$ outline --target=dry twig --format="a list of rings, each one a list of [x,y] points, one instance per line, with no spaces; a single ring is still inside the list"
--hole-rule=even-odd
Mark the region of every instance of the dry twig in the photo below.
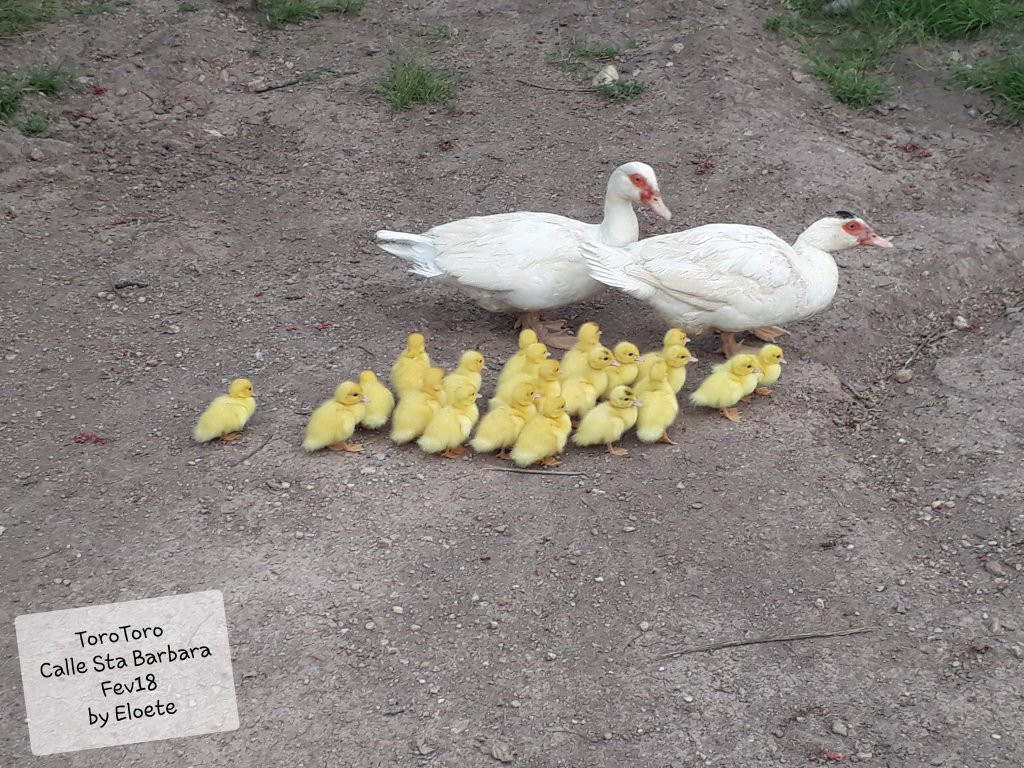
[[[655,659],[662,660],[680,656],[734,647],[822,638],[830,638],[874,632],[875,627],[861,627],[831,632],[813,632],[755,638],[746,640],[735,640],[699,646],[684,646],[673,651],[658,655]]]
[[[489,471],[504,472],[527,474],[551,475],[566,476],[583,476],[587,474],[583,472],[534,469],[527,469],[508,467],[493,467],[489,466],[484,468]]]

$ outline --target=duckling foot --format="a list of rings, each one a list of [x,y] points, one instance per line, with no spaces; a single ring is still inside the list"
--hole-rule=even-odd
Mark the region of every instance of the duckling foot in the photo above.
[[[241,436],[241,432],[231,432],[220,436],[219,440],[222,442],[229,443],[238,440]]]
[[[615,456],[625,456],[629,453],[627,449],[613,445],[608,443],[607,448],[608,453]]]
[[[751,331],[755,336],[765,342],[774,343],[780,336],[790,334],[786,329],[776,326],[768,326],[752,329]]]
[[[540,342],[557,349],[567,350],[573,347],[578,339],[569,331],[564,320],[555,320],[541,321],[539,313],[532,312],[520,314],[517,319],[517,327],[528,328],[534,330]]]
[[[364,450],[362,445],[345,441],[327,445],[328,450],[339,452],[349,452],[356,453],[361,452]]]
[[[757,394],[761,396],[772,396],[773,392],[769,387],[765,387],[761,386],[762,387],[758,387],[753,391]]]
[[[552,455],[541,460],[540,464],[546,467],[555,467],[559,466],[563,463]]]
[[[672,445],[677,445],[670,437],[666,429],[661,436],[657,442]]]
[[[739,423],[741,421],[741,417],[738,410],[734,406],[733,407],[720,409],[722,413],[726,418],[735,423]]]
[[[752,397],[749,395],[742,397],[740,399],[741,402],[748,404],[752,402]]]
[[[497,458],[503,460],[507,461],[511,461],[511,459],[507,452],[505,447],[502,447],[497,455]]]
[[[442,456],[448,458],[458,458],[464,454],[465,450],[462,446],[454,446],[448,448],[440,454]]]

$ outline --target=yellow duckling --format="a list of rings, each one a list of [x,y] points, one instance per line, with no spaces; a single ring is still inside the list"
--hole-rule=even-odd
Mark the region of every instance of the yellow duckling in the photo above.
[[[518,340],[518,350],[506,362],[499,372],[497,381],[499,386],[511,375],[515,375],[515,369],[522,364],[527,349],[534,344],[538,343],[538,338],[536,333],[533,329],[527,328],[520,332]],[[510,372],[510,365],[512,369]]]
[[[483,355],[475,350],[467,350],[462,353],[457,369],[446,375],[444,382],[444,389],[447,400],[451,400],[457,387],[467,383],[473,386],[479,391],[482,384],[482,376],[481,371],[486,368]]]
[[[614,445],[625,433],[636,424],[638,417],[638,409],[644,404],[637,400],[632,389],[623,384],[613,390],[609,399],[599,404],[584,415],[572,439],[576,445],[581,446],[604,444],[610,454],[618,456],[628,455],[628,450]]]
[[[635,396],[642,401],[643,406],[638,413],[636,425],[637,435],[640,440],[647,443],[659,442],[674,445],[667,431],[677,418],[679,411],[677,396],[668,379],[668,367],[664,359],[656,362],[645,379],[634,388]]]
[[[548,358],[550,354],[546,345],[538,342],[530,345],[520,353],[516,354],[506,363],[498,377],[497,389],[501,389],[509,382],[521,376],[534,377],[541,363]]]
[[[238,439],[240,433],[254,413],[256,406],[252,382],[248,379],[240,378],[232,381],[229,386],[228,394],[217,396],[201,415],[193,431],[193,437],[198,442],[206,442],[218,438],[225,443]]]
[[[712,371],[701,383],[697,390],[690,395],[690,400],[694,405],[717,408],[729,419],[734,422],[739,422],[741,418],[736,406],[740,400],[750,395],[756,388],[761,371],[757,366],[757,359],[751,354],[738,354],[715,366]]]
[[[588,354],[586,369],[578,375],[566,377],[562,373],[561,395],[566,401],[566,412],[573,416],[581,416],[594,407],[600,394],[604,391],[607,384],[607,369],[619,365],[610,350],[600,345],[592,348]]]
[[[639,364],[644,362],[637,345],[624,341],[617,344],[613,349],[613,354],[619,365],[610,367],[607,371],[608,382],[602,394],[605,398],[609,397],[612,390],[621,385],[632,386],[636,380],[639,373]]]
[[[666,364],[668,371],[668,381],[675,393],[679,392],[685,383],[687,376],[687,365],[692,362],[697,362],[697,358],[693,357],[687,348],[682,345],[673,345],[650,357],[645,353],[643,362],[640,366],[639,374],[635,386],[639,386],[649,375],[651,370],[656,363],[660,361]]]
[[[355,382],[347,381],[339,384],[335,391],[333,398],[325,401],[313,411],[307,426],[303,448],[310,453],[326,447],[333,451],[362,452],[362,445],[348,442],[358,424],[365,414],[366,404],[372,401]]]
[[[465,453],[462,445],[469,436],[479,417],[479,411],[475,401],[479,396],[477,388],[470,383],[462,383],[456,387],[452,401],[438,410],[431,419],[417,443],[422,450],[428,453],[438,453],[447,458],[455,458]]]
[[[395,399],[390,390],[382,384],[376,374],[370,370],[362,370],[359,375],[358,380],[359,386],[368,400],[365,408],[365,412],[359,423],[363,427],[370,429],[378,429],[386,424],[395,406]]]
[[[534,379],[533,382],[541,399],[559,396],[561,395],[561,384],[559,379],[560,371],[560,362],[555,359],[549,359],[542,362],[538,369],[537,375]]]
[[[430,366],[430,359],[425,349],[425,339],[422,333],[415,332],[408,335],[406,347],[396,360],[391,371],[391,381],[395,391],[400,399],[406,392],[415,391],[421,387],[423,378]]]
[[[397,444],[405,444],[421,436],[435,413],[444,405],[445,399],[443,388],[444,371],[440,368],[429,368],[421,380],[422,388],[401,395],[392,415],[391,440]]]
[[[561,362],[561,373],[563,377],[585,373],[588,366],[588,356],[591,350],[600,345],[601,330],[598,324],[594,322],[587,322],[580,326],[577,333],[577,343],[563,355]]]
[[[558,466],[561,462],[554,457],[563,450],[572,428],[570,417],[565,411],[565,400],[559,395],[543,401],[539,414],[527,421],[515,443],[509,456],[519,467],[526,467],[538,462],[547,467]]]
[[[644,352],[643,357],[648,366],[652,364],[655,360],[660,359],[669,348],[675,346],[685,346],[688,339],[687,333],[680,328],[672,327],[666,332],[663,338],[662,348],[658,351]],[[643,368],[642,366],[640,376],[643,376]]]
[[[785,362],[783,350],[776,344],[767,344],[762,346],[757,356],[758,366],[761,372],[757,386],[754,391],[757,395],[768,396],[772,394],[771,386],[777,381],[781,374],[782,366]]]
[[[494,408],[501,404],[508,404],[511,400],[512,394],[518,385],[524,381],[536,384],[539,390],[551,391],[550,378],[553,374],[557,385],[559,364],[557,360],[550,358],[542,358],[535,364],[527,360],[524,364],[524,368],[518,373],[508,377],[503,381],[499,381],[495,394],[490,401],[490,407]]]
[[[536,401],[540,396],[532,381],[519,381],[514,387],[507,402],[500,402],[496,407],[492,407],[479,423],[474,437],[470,444],[475,452],[485,453],[500,449],[499,458],[507,458],[506,449],[514,445],[526,422],[537,414]]]

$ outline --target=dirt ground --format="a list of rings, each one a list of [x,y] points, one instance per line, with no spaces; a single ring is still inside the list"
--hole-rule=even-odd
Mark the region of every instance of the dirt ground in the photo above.
[[[0,127],[2,370],[0,552],[0,709],[0,764],[52,766],[493,766],[586,768],[803,765],[845,762],[880,768],[1019,766],[1024,762],[1024,577],[1022,131],[985,123],[981,98],[936,85],[936,52],[917,51],[895,67],[904,88],[885,108],[860,116],[833,102],[814,80],[793,76],[801,56],[761,27],[772,5],[713,2],[371,2],[359,17],[334,17],[283,32],[265,32],[243,7],[201,0],[194,14],[151,0],[138,0],[107,15],[79,18],[0,47],[0,69],[42,60],[62,62],[80,76],[54,138],[34,140]],[[789,329],[786,371],[774,397],[747,408],[742,425],[684,408],[674,447],[625,441],[629,458],[573,449],[556,477],[492,472],[493,457],[438,460],[369,435],[365,455],[302,455],[304,417],[338,382],[367,366],[386,370],[410,330],[423,330],[435,359],[449,366],[471,345],[500,361],[515,347],[509,322],[414,276],[371,243],[377,227],[414,231],[467,215],[528,209],[597,220],[607,173],[632,158],[656,168],[672,223],[641,213],[644,236],[719,220],[763,224],[791,239],[809,222],[840,207],[860,212],[897,248],[840,254],[841,287],[831,310]],[[225,593],[241,722],[239,731],[35,759],[30,755],[12,619],[26,613],[210,589]],[[543,90],[517,81],[574,89],[579,83],[548,60],[572,40],[648,40],[619,64],[652,87],[641,99],[612,105],[589,93]],[[394,48],[419,45],[462,78],[456,104],[394,113],[368,90]],[[242,441],[199,447],[189,433],[202,406],[238,374],[253,378],[260,407]],[[566,313],[573,323],[598,319],[608,339],[655,345],[665,328],[634,300],[609,292]],[[863,627],[871,633],[662,657],[679,646]],[[273,85],[315,68],[332,70],[323,80],[257,94],[246,86],[257,78]],[[703,373],[713,356],[709,337],[693,345]],[[423,33],[444,24],[457,33],[434,43]],[[102,435],[107,444],[73,441],[84,430]],[[909,384],[892,378],[911,356]]]

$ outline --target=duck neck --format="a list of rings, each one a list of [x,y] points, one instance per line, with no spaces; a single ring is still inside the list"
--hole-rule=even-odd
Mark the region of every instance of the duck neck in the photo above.
[[[838,288],[838,267],[831,253],[825,249],[813,232],[809,231],[802,234],[793,245],[796,257],[793,261],[806,286],[805,311],[809,313],[817,312],[830,304]]]
[[[606,194],[604,206],[604,217],[600,225],[600,239],[604,244],[619,247],[627,246],[637,241],[639,237],[639,224],[631,202],[613,193],[610,188]]]

